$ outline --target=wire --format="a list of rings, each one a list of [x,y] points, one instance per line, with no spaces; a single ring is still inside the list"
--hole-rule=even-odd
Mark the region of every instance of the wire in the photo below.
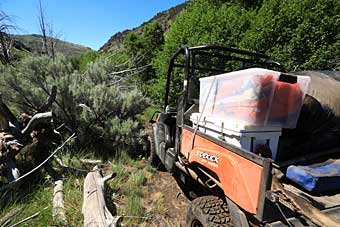
[[[18,178],[10,182],[6,185],[0,188],[0,192],[5,190],[6,189],[10,187],[24,178],[31,174],[37,170],[42,166],[50,159],[67,143],[72,139],[76,137],[74,132],[67,140],[66,139],[62,145],[61,145],[49,156],[41,163],[36,167],[30,171]]]

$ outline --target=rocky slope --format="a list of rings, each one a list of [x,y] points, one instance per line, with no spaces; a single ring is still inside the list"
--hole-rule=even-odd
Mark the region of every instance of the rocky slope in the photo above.
[[[168,29],[170,24],[176,17],[184,8],[186,4],[187,3],[183,3],[183,4],[178,5],[167,10],[159,13],[151,19],[148,21],[135,28],[122,31],[115,34],[101,47],[99,51],[106,52],[104,51],[120,50],[124,48],[123,44],[126,37],[129,32],[133,31],[139,34],[143,31],[144,26],[149,23],[157,21],[162,27],[165,32]]]

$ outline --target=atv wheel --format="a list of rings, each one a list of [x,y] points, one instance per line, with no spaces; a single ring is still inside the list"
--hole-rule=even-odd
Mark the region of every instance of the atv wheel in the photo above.
[[[148,146],[148,164],[154,167],[158,167],[157,168],[161,165],[161,162],[156,153],[155,149],[155,145],[154,140],[152,136],[148,136],[147,138]]]
[[[227,204],[221,199],[215,196],[203,196],[193,200],[189,208],[187,216],[187,221],[186,226],[193,227],[222,227],[233,226],[229,213]]]

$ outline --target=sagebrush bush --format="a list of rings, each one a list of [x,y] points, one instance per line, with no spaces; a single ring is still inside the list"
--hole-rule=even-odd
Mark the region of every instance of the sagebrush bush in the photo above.
[[[148,101],[132,82],[112,77],[112,72],[118,70],[114,61],[106,59],[99,59],[95,62],[90,62],[82,73],[75,70],[69,60],[63,56],[57,56],[54,60],[44,56],[40,57],[27,57],[20,62],[14,67],[2,67],[0,70],[3,78],[0,83],[3,94],[3,99],[17,113],[25,112],[32,114],[40,109],[38,108],[43,104],[50,93],[53,85],[57,86],[57,97],[52,109],[55,115],[55,123],[60,124],[65,123],[64,132],[77,134],[77,145],[79,150],[88,149],[93,149],[106,155],[114,152],[118,148],[133,151],[137,151],[140,146],[144,135],[144,131],[139,123],[136,119],[136,115],[142,113],[147,106]]]

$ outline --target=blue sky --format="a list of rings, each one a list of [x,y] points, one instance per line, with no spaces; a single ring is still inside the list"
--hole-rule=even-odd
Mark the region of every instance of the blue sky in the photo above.
[[[186,1],[184,0],[93,0],[42,0],[42,3],[47,22],[51,22],[55,32],[59,33],[62,40],[68,41],[86,46],[96,50],[100,48],[114,33],[127,29],[133,28],[150,19],[159,12]],[[21,29],[16,33],[25,34],[39,34],[39,29],[37,16],[38,14],[38,0],[0,0],[0,9],[12,17],[13,22]]]

